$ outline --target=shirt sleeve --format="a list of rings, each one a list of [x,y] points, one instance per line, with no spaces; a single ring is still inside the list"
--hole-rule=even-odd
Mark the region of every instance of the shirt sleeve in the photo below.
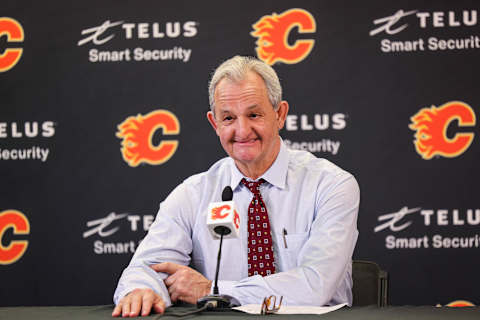
[[[166,262],[172,262],[183,265],[188,265],[190,262],[190,255],[192,250],[191,229],[191,219],[193,211],[185,185],[181,184],[161,203],[158,213],[154,222],[150,227],[146,237],[142,240],[135,253],[128,267],[123,271],[114,294],[114,303],[118,304],[119,300],[127,294],[137,288],[149,288],[153,290],[162,297],[167,307],[171,305],[171,301],[166,287],[163,281],[168,275],[164,273],[158,273],[150,268],[151,265]]]
[[[357,226],[357,220],[360,197],[359,187],[354,177],[349,174],[340,178],[332,185],[320,188],[317,192],[314,219],[307,239],[297,254],[296,267],[289,270],[264,277],[258,275],[237,281],[219,281],[219,293],[235,297],[242,304],[258,304],[270,295],[283,296],[283,303],[287,305],[306,305],[319,306],[345,303],[352,305],[351,260],[358,235]],[[285,251],[279,250],[277,254],[282,255]]]

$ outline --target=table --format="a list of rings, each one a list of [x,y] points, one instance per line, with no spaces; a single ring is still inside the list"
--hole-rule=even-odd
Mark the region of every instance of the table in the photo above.
[[[182,317],[184,318],[172,316],[171,313],[176,312],[176,313],[189,311],[194,309],[194,307],[178,307],[168,308],[166,314],[160,319],[215,319],[213,320],[228,319],[237,320],[246,319],[250,320],[257,319],[300,319],[304,320],[311,319],[338,320],[383,320],[387,319],[392,320],[427,320],[452,319],[456,320],[469,319],[480,319],[480,307],[452,308],[444,307],[440,308],[428,306],[395,306],[380,308],[373,306],[367,306],[365,307],[354,307],[350,308],[346,307],[328,314],[320,315],[270,315],[266,316],[256,315],[250,315],[235,311],[205,311],[199,314]],[[73,306],[51,307],[4,307],[0,308],[0,320],[6,320],[105,320],[107,319],[112,320],[111,313],[113,309],[113,305],[104,305],[102,306]],[[151,320],[159,316],[154,314],[143,318]]]

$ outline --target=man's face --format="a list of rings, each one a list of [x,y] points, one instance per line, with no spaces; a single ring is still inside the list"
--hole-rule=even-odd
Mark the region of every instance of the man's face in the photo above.
[[[280,146],[278,131],[283,127],[288,108],[286,101],[281,102],[278,109],[274,109],[268,98],[266,87],[262,78],[254,72],[249,72],[242,82],[233,82],[227,79],[223,79],[217,84],[214,95],[215,105],[215,117],[210,111],[207,116],[216,132],[224,149],[235,161],[240,170],[245,174],[254,172],[260,175],[269,168],[277,156]]]

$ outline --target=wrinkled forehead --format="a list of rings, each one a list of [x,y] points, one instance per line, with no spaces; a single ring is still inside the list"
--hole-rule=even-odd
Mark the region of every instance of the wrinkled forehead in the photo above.
[[[214,90],[214,96],[215,100],[223,96],[227,93],[231,93],[235,91],[241,92],[244,91],[249,91],[247,92],[255,91],[259,93],[267,95],[267,90],[266,85],[264,79],[260,75],[253,71],[249,71],[240,78],[235,78],[229,75],[225,75],[221,80],[219,80]]]
[[[230,79],[226,78],[221,80],[216,87],[215,96],[215,105],[236,104],[240,103],[243,104],[258,104],[263,100],[268,99],[266,87],[262,78],[254,73],[246,76],[243,80],[238,81],[234,79]]]

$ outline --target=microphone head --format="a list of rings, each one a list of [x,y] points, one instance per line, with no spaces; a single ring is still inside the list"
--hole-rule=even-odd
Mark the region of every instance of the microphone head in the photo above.
[[[227,226],[223,225],[220,225],[213,228],[214,232],[219,235],[227,235],[231,233],[231,229]]]
[[[233,191],[230,186],[226,186],[223,190],[222,195],[222,202],[213,202],[209,204],[207,216],[207,226],[214,239],[218,239],[222,234],[224,239],[233,238],[239,238],[240,216],[235,209],[235,205],[233,200]]]
[[[222,201],[231,201],[233,198],[233,191],[231,187],[230,186],[226,186],[223,191],[222,194]]]

